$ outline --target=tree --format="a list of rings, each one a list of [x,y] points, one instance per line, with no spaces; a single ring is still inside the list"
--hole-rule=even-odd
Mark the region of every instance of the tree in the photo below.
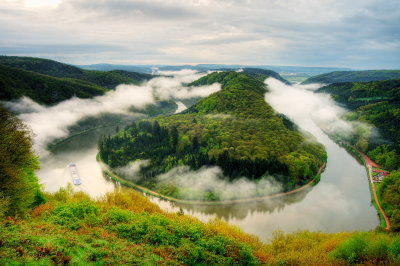
[[[177,145],[178,144],[178,140],[179,136],[177,129],[174,125],[171,130],[172,144],[175,149]]]
[[[199,145],[198,140],[199,139],[195,136],[192,141],[193,150],[195,151],[195,154],[197,150]]]
[[[6,215],[11,215],[22,214],[37,203],[34,199],[39,199],[43,201],[38,194],[41,194],[40,187],[37,176],[35,175],[34,171],[39,168],[38,157],[33,153],[32,148],[33,141],[31,132],[27,125],[23,124],[21,120],[16,117],[6,108],[0,104],[0,198],[8,202],[7,206],[2,206],[2,213]]]

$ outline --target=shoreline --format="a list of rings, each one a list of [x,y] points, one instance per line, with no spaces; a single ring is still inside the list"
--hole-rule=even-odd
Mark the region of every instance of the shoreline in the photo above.
[[[369,181],[369,185],[371,197],[371,200],[380,218],[380,227],[385,229],[388,231],[390,228],[390,223],[384,211],[380,205],[372,176],[372,166],[378,166],[364,154],[355,147],[351,145],[345,141],[339,139],[339,137],[322,126],[317,124],[320,129],[332,139],[332,140],[340,145],[341,144],[354,153],[361,159],[366,169],[367,177]],[[371,162],[366,163],[366,159]]]
[[[269,199],[276,198],[287,195],[295,193],[304,189],[310,186],[321,173],[326,164],[326,160],[323,164],[314,178],[310,182],[303,186],[294,190],[288,192],[262,197],[243,199],[228,200],[216,201],[195,201],[178,199],[163,195],[145,188],[137,185],[129,181],[123,179],[111,172],[105,164],[101,162],[100,153],[96,154],[96,160],[100,165],[102,171],[106,172],[110,177],[124,185],[133,188],[140,190],[140,191],[153,196],[173,202],[184,204],[193,205],[218,205],[247,203],[257,201],[261,201]]]

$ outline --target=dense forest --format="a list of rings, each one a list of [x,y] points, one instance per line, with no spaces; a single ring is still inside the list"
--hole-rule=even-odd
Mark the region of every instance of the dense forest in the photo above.
[[[298,128],[285,116],[275,114],[274,110],[266,103],[263,96],[266,91],[265,84],[245,74],[234,72],[211,73],[187,86],[195,86],[211,84],[217,82],[222,83],[222,90],[212,94],[180,114],[169,116],[160,116],[152,120],[133,123],[113,136],[104,137],[100,140],[99,147],[103,161],[112,167],[122,167],[132,161],[150,159],[150,163],[141,169],[142,178],[141,183],[153,189],[157,182],[156,175],[168,171],[174,167],[186,165],[195,170],[205,166],[217,165],[221,167],[224,175],[232,181],[243,176],[251,180],[258,180],[263,177],[274,176],[275,180],[283,184],[285,191],[305,183],[315,176],[319,168],[326,159],[326,154],[323,147],[315,143],[312,139],[308,140],[298,132]],[[168,194],[177,196],[179,188],[170,189]]]
[[[274,71],[270,70],[263,69],[257,68],[249,68],[245,67],[247,68],[243,68],[243,70],[241,73],[245,74],[254,78],[262,82],[264,82],[266,78],[271,77],[281,81],[282,82],[288,85],[292,84],[291,83],[285,79],[278,73]]]
[[[400,70],[367,70],[363,71],[336,71],[328,73],[322,74],[308,78],[306,81],[302,82],[302,84],[321,83],[326,84],[342,82],[363,82],[383,80],[394,79],[400,79]]]
[[[351,122],[355,129],[353,134],[345,136],[339,132],[335,132],[365,153],[375,162],[391,172],[390,176],[385,178],[378,187],[382,197],[384,210],[390,219],[391,228],[395,231],[400,231],[400,177],[400,119],[399,115],[400,111],[400,79],[395,80],[375,81],[368,82],[336,83],[323,87],[316,91],[330,93],[332,98],[351,111],[343,116],[343,119]]]
[[[81,98],[91,98],[97,95],[102,95],[108,90],[104,88],[91,83],[80,80],[68,78],[57,78],[48,76],[3,65],[0,65],[0,100],[4,100],[6,101],[19,99],[23,96],[29,97],[34,101],[40,104],[51,105],[68,99],[74,96]]]
[[[74,66],[61,63],[51,60],[39,58],[10,56],[0,56],[0,65],[5,65],[20,69],[34,72],[54,77],[61,78],[77,79],[100,86],[107,89],[115,89],[116,86],[122,84],[138,84],[143,81],[147,81],[155,76],[149,74],[145,74],[120,70],[106,71],[84,70]]]

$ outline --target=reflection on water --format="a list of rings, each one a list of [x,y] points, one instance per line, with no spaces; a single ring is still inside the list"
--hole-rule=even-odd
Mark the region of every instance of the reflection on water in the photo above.
[[[263,240],[271,236],[273,231],[277,229],[292,231],[299,229],[315,231],[331,232],[374,229],[379,223],[379,218],[375,209],[371,204],[371,199],[366,171],[360,159],[355,155],[332,141],[316,126],[312,125],[307,130],[317,137],[318,141],[325,145],[328,153],[327,167],[321,176],[321,180],[319,184],[296,193],[282,197],[264,201],[231,205],[189,205],[174,203],[149,196],[151,201],[156,203],[163,209],[176,213],[181,207],[186,214],[190,214],[204,221],[217,217],[239,226],[249,233],[256,234]],[[71,162],[76,163],[83,184],[74,188],[78,190],[83,190],[93,197],[97,197],[111,190],[120,185],[101,171],[95,159],[97,151],[97,141],[101,133],[112,134],[116,131],[114,126],[89,132],[74,137],[54,147],[51,151],[51,155],[42,159],[41,169],[37,174],[48,191],[55,191],[72,181],[67,165]]]

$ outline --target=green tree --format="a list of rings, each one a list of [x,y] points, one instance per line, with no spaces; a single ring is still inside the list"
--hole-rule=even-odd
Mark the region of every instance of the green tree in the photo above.
[[[39,203],[36,200],[42,201],[42,197],[37,195],[41,194],[40,187],[38,183],[38,179],[34,172],[39,166],[38,157],[33,153],[32,148],[33,139],[32,138],[32,133],[28,127],[22,121],[16,117],[6,108],[0,104],[0,197],[6,200],[9,204],[3,204],[3,215],[9,215],[13,216],[17,214],[22,214],[30,208]]]

